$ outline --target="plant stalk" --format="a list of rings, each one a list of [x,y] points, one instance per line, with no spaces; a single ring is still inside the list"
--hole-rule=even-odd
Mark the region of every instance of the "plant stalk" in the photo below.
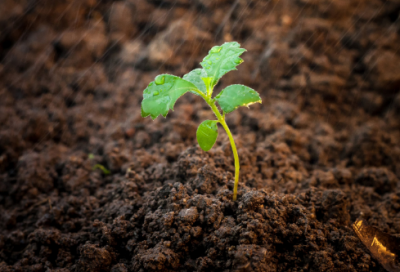
[[[233,201],[236,201],[237,197],[237,192],[239,179],[239,175],[240,167],[239,158],[235,142],[234,141],[232,134],[225,120],[225,116],[221,116],[221,115],[213,100],[207,99],[206,100],[206,101],[209,105],[219,121],[225,130],[229,138],[232,150],[234,156],[235,174],[235,178],[233,194]]]

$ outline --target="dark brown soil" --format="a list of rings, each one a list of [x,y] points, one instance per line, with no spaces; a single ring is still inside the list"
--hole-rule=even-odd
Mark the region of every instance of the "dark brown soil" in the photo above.
[[[352,230],[351,224],[360,217],[383,232],[400,237],[400,2],[396,0],[295,0],[246,1],[176,0],[160,1],[130,0],[115,2],[103,0],[1,0],[0,9],[0,271],[62,272],[75,271],[385,271]],[[194,133],[201,121],[213,116],[201,98],[188,94],[179,100],[173,112],[154,121],[140,117],[141,92],[157,74],[164,72],[181,76],[198,65],[211,46],[231,40],[239,41],[248,51],[238,71],[232,72],[224,78],[218,88],[234,83],[249,85],[261,93],[263,104],[241,109],[226,116],[237,143],[241,165],[241,173],[238,201],[232,202],[233,159],[227,137],[221,129],[215,148],[206,153],[198,147]],[[110,176],[92,167],[99,163],[111,171]]]

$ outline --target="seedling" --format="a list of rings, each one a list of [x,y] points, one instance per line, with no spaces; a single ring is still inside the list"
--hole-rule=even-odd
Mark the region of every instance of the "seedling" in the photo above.
[[[237,70],[236,66],[244,62],[239,56],[247,50],[240,48],[240,44],[236,42],[229,42],[219,46],[214,46],[200,64],[204,68],[198,68],[193,70],[181,78],[173,75],[165,74],[158,75],[153,82],[150,83],[143,93],[143,100],[141,106],[141,113],[142,117],[146,117],[150,115],[153,120],[160,115],[166,117],[169,110],[173,110],[174,105],[178,98],[188,92],[190,92],[202,97],[209,106],[216,116],[217,120],[206,120],[201,123],[196,132],[197,140],[201,148],[205,151],[210,150],[215,143],[218,135],[217,123],[221,124],[225,130],[229,138],[234,157],[235,167],[235,179],[233,195],[234,202],[237,197],[237,190],[239,179],[240,164],[236,146],[231,132],[225,121],[225,115],[240,107],[262,102],[258,93],[254,90],[246,86],[237,84],[228,86],[213,98],[213,90],[220,78],[228,72],[233,70]],[[222,115],[216,104],[217,101],[222,111]]]
[[[93,170],[99,169],[104,173],[102,174],[107,175],[111,174],[111,171],[109,170],[104,166],[100,164],[95,164],[92,169]],[[89,153],[88,156],[89,159],[92,160],[94,159],[94,155],[93,153]]]
[[[110,170],[109,170],[104,166],[100,164],[95,164],[92,169],[94,170],[99,169],[103,172],[104,175],[108,175],[111,174]]]

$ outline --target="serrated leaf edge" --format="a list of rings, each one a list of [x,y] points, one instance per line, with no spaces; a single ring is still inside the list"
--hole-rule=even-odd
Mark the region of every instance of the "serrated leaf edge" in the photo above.
[[[212,82],[216,77],[217,72],[222,64],[222,62],[220,62],[219,66],[215,73],[211,76],[212,80],[210,83],[210,88],[212,88],[216,86],[219,80],[219,79],[214,82],[216,83],[212,84]],[[242,62],[238,64],[230,71],[233,71],[237,70],[237,66],[244,62],[245,61],[241,58],[239,56],[248,51],[244,48],[240,48],[241,44],[240,44],[236,42],[239,46],[237,48],[244,50],[243,53],[242,51],[238,57],[241,61]],[[203,66],[202,63],[204,62],[208,55],[203,59],[203,61],[199,64]],[[223,47],[222,46],[225,44],[230,43],[232,42],[226,42],[219,46]],[[234,53],[231,55],[224,58],[228,58],[237,53]],[[210,49],[208,54],[210,54],[212,49]],[[206,72],[208,74],[207,70],[203,68]],[[222,79],[222,76],[221,77]]]

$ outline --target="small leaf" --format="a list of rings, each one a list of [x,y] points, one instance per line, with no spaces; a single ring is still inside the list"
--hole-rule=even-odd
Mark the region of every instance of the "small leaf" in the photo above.
[[[206,87],[202,79],[203,77],[207,77],[207,74],[205,70],[200,68],[197,68],[188,73],[183,76],[183,79],[188,81],[194,84],[197,88],[197,89],[201,91],[202,93],[207,94]],[[198,95],[198,93],[191,91],[195,94]]]
[[[203,77],[201,78],[205,85],[207,90],[209,91],[207,92],[211,92],[211,91],[213,87],[212,86],[213,78],[211,77]]]
[[[187,92],[190,91],[197,90],[197,88],[194,84],[190,82],[175,76],[166,74],[163,74],[156,77],[154,81],[150,83],[143,93],[143,100],[141,104],[141,113],[142,117],[146,117],[150,115],[153,120],[160,115],[166,117],[170,109],[173,110],[174,105],[177,99]]]
[[[210,150],[215,143],[218,135],[218,129],[217,125],[218,121],[214,120],[206,120],[201,123],[198,128],[196,134],[198,143],[203,150],[206,151]]]
[[[258,93],[254,90],[244,85],[235,84],[229,86],[221,91],[215,98],[215,99],[219,104],[224,113],[229,113],[241,106],[248,106],[255,103],[263,103]]]
[[[211,87],[215,86],[220,78],[228,72],[234,70],[236,70],[236,66],[244,61],[239,57],[242,53],[246,51],[245,49],[241,48],[239,43],[235,42],[229,42],[219,46],[215,46],[210,50],[208,55],[204,58],[202,62],[200,63],[204,69],[207,73],[208,77],[212,77],[212,82]]]

